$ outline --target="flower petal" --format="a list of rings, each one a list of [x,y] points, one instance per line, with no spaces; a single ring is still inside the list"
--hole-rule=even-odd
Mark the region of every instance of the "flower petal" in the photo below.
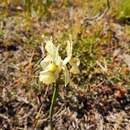
[[[50,84],[54,83],[56,79],[55,78],[55,74],[49,71],[41,71],[39,77],[39,81],[40,81],[45,84]]]
[[[44,69],[45,71],[46,68],[52,60],[50,56],[46,56],[41,62],[40,64],[43,70]]]
[[[80,60],[77,58],[72,58],[69,63],[70,63],[70,64],[72,67],[70,70],[71,73],[76,74],[80,73],[79,67],[80,63]]]
[[[56,56],[55,55],[55,53],[57,49],[54,45],[52,41],[52,39],[46,41],[46,44],[45,48],[48,54],[52,57]]]
[[[72,41],[67,41],[67,47],[66,48],[67,56],[64,60],[63,63],[66,64],[69,62],[72,56]]]
[[[70,81],[70,75],[68,70],[66,66],[67,65],[63,65],[63,70],[65,78],[65,87]]]
[[[66,48],[67,56],[70,60],[72,56],[72,41],[67,41],[67,46]]]
[[[58,48],[55,46],[54,45],[52,41],[53,40],[48,40],[47,42],[46,40],[46,44],[45,48],[48,54],[52,59],[52,60],[56,65],[60,65],[62,61],[60,56],[59,55]]]
[[[72,68],[70,70],[71,73],[74,74],[79,74],[80,72],[79,68],[76,66],[72,66]]]

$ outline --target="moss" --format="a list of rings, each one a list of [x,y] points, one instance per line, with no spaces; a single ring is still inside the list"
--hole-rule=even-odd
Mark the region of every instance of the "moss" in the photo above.
[[[119,4],[118,13],[117,11],[117,16],[118,18],[123,20],[126,19],[130,18],[130,0],[121,0]]]

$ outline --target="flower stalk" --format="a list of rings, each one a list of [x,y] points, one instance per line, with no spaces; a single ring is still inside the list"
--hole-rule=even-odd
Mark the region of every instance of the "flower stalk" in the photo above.
[[[58,88],[57,84],[53,84],[53,93],[51,101],[51,103],[49,111],[50,122],[51,130],[53,130],[53,126],[52,121],[53,111],[56,101],[58,93]]]

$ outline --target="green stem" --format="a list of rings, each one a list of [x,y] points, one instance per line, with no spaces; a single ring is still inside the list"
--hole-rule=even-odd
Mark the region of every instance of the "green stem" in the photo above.
[[[53,94],[51,102],[51,105],[49,110],[49,114],[50,120],[51,130],[53,130],[52,121],[53,109],[56,101],[57,95],[57,91],[58,89],[56,84],[56,86],[54,85],[52,86],[54,87]]]

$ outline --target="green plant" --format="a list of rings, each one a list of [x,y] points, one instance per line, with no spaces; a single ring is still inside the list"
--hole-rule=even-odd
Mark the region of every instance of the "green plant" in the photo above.
[[[53,0],[45,0],[47,1],[39,0],[24,0],[24,4],[27,15],[34,16],[38,17],[39,18],[45,14],[46,13],[48,13],[48,7],[51,5],[52,1]]]
[[[93,36],[89,36],[85,37],[81,36],[77,41],[74,46],[74,55],[78,56],[80,59],[80,64],[81,74],[79,78],[81,82],[79,82],[79,86],[82,88],[86,88],[86,87],[88,86],[85,86],[90,84],[90,79],[91,75],[94,71],[96,64],[96,62],[100,56],[102,52],[101,51],[100,46],[98,42],[98,40],[99,34],[95,34],[95,36],[93,33]]]
[[[65,87],[70,81],[70,76],[69,71],[67,65],[69,63],[71,65],[70,72],[74,74],[78,74],[79,72],[79,71],[78,67],[80,63],[78,58],[72,57],[72,41],[67,41],[67,46],[66,48],[67,56],[63,61],[59,53],[59,47],[57,47],[53,44],[52,39],[46,41],[46,45],[45,48],[47,52],[47,56],[41,61],[41,66],[43,70],[40,72],[39,79],[41,82],[48,85],[53,84],[53,94],[50,108],[49,112],[51,128],[52,128],[52,115],[54,104],[55,104],[58,91],[58,82],[56,81],[60,80],[60,76],[62,75],[62,71],[63,72],[65,83]]]
[[[118,17],[121,18],[125,18],[130,17],[130,0],[121,0],[119,4],[118,13]]]
[[[98,16],[98,14],[102,13],[105,9],[105,7],[106,9],[108,5],[107,4],[107,0],[90,0],[92,1],[88,0],[87,1],[88,4],[87,5],[88,10],[87,8],[87,13],[89,16],[88,17]]]

